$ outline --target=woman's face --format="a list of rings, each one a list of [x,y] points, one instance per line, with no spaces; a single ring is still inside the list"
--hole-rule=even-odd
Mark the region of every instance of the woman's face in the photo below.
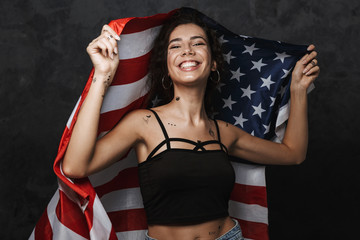
[[[206,82],[209,76],[211,70],[216,71],[216,64],[211,59],[211,53],[206,34],[200,26],[193,24],[184,24],[176,27],[170,35],[169,39],[167,61],[168,73],[175,85],[178,82],[183,84],[190,85],[200,82]]]

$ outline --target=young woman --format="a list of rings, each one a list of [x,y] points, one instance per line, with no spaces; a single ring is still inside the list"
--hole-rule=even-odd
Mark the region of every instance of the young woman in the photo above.
[[[163,105],[150,109],[136,110],[126,115],[113,130],[97,141],[97,130],[103,97],[114,76],[118,64],[116,34],[109,26],[105,25],[100,36],[90,43],[87,50],[95,69],[94,78],[87,97],[80,111],[63,163],[63,171],[68,177],[75,178],[85,177],[103,169],[115,162],[131,148],[135,148],[139,164],[139,180],[148,222],[148,231],[146,239],[210,239],[243,239],[238,222],[230,218],[228,212],[228,202],[235,180],[234,171],[226,156],[232,155],[255,162],[265,164],[299,164],[305,159],[307,148],[307,89],[318,75],[319,71],[313,44],[308,47],[309,53],[297,62],[292,74],[291,93],[291,109],[286,132],[282,143],[277,143],[257,138],[226,122],[209,119],[211,91],[216,85],[219,70],[223,61],[220,46],[214,34],[196,16],[184,14],[180,12],[171,18],[163,27],[154,45],[150,67],[151,92],[160,92],[168,101]]]

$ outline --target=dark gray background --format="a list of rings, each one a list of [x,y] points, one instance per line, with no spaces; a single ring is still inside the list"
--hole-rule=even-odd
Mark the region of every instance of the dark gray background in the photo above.
[[[52,168],[59,141],[67,120],[84,86],[91,68],[91,63],[85,51],[86,46],[99,32],[103,24],[112,19],[134,16],[147,16],[185,6],[195,7],[236,33],[299,44],[316,44],[322,73],[316,83],[316,90],[309,95],[310,142],[307,160],[299,166],[271,166],[267,170],[270,234],[271,239],[352,239],[358,231],[360,209],[358,163],[360,158],[359,143],[359,72],[360,4],[358,0],[256,0],[166,1],[114,0],[110,1],[86,0],[62,0],[54,1],[0,0],[0,43],[1,51],[0,74],[0,129],[1,133],[0,170],[0,227],[0,239],[27,239],[57,187],[56,178]]]

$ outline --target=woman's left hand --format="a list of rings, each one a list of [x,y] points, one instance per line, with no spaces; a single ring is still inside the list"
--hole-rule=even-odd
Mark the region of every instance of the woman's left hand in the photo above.
[[[306,54],[297,62],[293,71],[292,76],[291,90],[307,90],[307,89],[314,80],[318,77],[320,70],[319,66],[318,65],[318,60],[316,59],[317,53],[318,52],[314,51],[315,47],[312,43],[307,49],[310,53]]]

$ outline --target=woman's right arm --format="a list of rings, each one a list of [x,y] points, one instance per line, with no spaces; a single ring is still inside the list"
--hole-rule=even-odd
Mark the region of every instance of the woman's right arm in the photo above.
[[[63,160],[62,168],[65,175],[72,178],[79,178],[87,176],[106,167],[114,162],[130,148],[133,143],[137,140],[137,136],[131,132],[128,125],[132,122],[124,122],[123,126],[118,127],[122,132],[122,136],[127,138],[128,141],[123,141],[115,134],[108,134],[97,142],[97,134],[101,107],[105,93],[112,81],[118,65],[119,60],[117,56],[117,44],[116,40],[120,39],[114,31],[106,24],[103,28],[100,36],[92,41],[87,48],[88,53],[94,66],[94,74],[92,83],[87,96],[81,107],[77,120],[72,133],[70,141]]]

